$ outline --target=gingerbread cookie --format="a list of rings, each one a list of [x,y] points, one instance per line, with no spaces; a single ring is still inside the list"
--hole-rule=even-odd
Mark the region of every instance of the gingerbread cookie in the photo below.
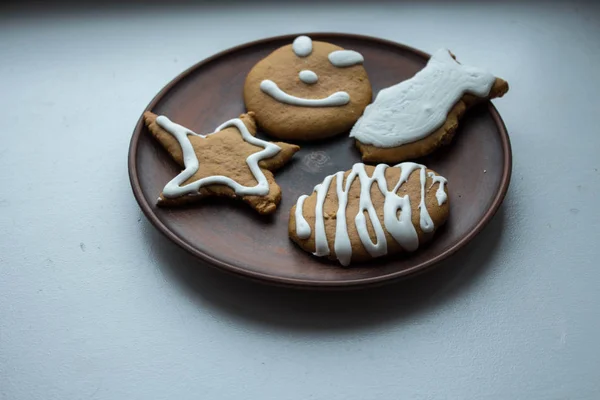
[[[372,101],[372,89],[366,72],[362,65],[364,57],[355,51],[347,50],[333,44],[312,40],[306,36],[299,36],[292,44],[281,47],[256,64],[248,74],[244,87],[244,101],[248,110],[254,112],[259,126],[270,135],[283,139],[296,140],[314,140],[321,139],[348,131],[362,114],[365,108]]]
[[[356,139],[356,144],[365,162],[384,162],[393,163],[427,155],[442,145],[451,141],[458,126],[458,121],[469,107],[481,101],[503,96],[508,90],[507,82],[483,70],[459,64],[448,50],[443,49],[434,53],[424,69],[419,72],[412,78],[390,87],[381,90],[372,104],[367,107],[363,115],[352,129],[350,135]]]
[[[166,185],[158,200],[158,205],[176,205],[190,202],[209,196],[239,197],[262,215],[274,212],[281,198],[281,190],[275,181],[272,172],[287,163],[300,147],[284,143],[272,143],[256,138],[256,125],[252,113],[244,114],[238,118],[227,121],[217,128],[214,134],[201,135],[173,122],[164,116],[158,116],[150,112],[144,112],[144,120],[150,132],[184,170]]]
[[[338,260],[344,266],[369,259],[403,251],[413,252],[423,243],[430,240],[436,230],[447,221],[449,210],[445,179],[422,165],[408,162],[391,167],[382,163],[375,167],[359,163],[354,165],[350,171],[336,173],[325,178],[323,182],[315,187],[313,194],[300,196],[290,213],[289,226],[289,235],[301,248],[316,255]]]

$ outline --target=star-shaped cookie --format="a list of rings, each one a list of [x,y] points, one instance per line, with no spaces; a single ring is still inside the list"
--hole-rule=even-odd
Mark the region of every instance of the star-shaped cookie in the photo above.
[[[164,116],[158,116],[151,112],[144,112],[144,121],[150,132],[184,170],[167,184],[158,199],[158,205],[165,206],[184,204],[209,196],[225,196],[235,198],[240,198],[261,214],[269,214],[274,212],[281,198],[281,190],[275,181],[273,172],[289,161],[295,152],[299,150],[298,146],[280,142],[269,142],[256,138],[256,124],[252,111],[226,122],[216,129],[213,134],[201,135],[173,122]]]

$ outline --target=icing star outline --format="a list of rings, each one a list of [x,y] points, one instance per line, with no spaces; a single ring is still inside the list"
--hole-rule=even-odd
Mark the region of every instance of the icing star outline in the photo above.
[[[151,133],[183,169],[179,174],[166,184],[156,204],[162,206],[177,205],[209,196],[239,197],[261,214],[268,214],[274,212],[281,198],[281,190],[275,181],[272,172],[288,162],[300,147],[282,142],[275,143],[256,138],[256,125],[253,113],[243,114],[220,125],[213,133],[205,135],[199,134],[181,125],[175,123],[165,116],[160,116],[147,111],[144,115],[145,123]]]

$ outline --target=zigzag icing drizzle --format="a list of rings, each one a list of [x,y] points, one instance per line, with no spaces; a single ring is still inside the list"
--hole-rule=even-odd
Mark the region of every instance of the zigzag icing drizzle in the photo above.
[[[356,163],[345,181],[343,171],[326,177],[323,182],[314,188],[317,195],[315,213],[315,256],[328,256],[330,252],[325,230],[324,205],[331,183],[335,176],[338,204],[334,245],[335,255],[342,265],[346,266],[351,262],[352,248],[348,232],[346,210],[348,203],[348,193],[352,184],[357,177],[360,182],[359,210],[354,219],[354,223],[363,246],[372,257],[378,257],[387,254],[386,230],[406,251],[415,251],[419,245],[417,232],[412,223],[412,215],[410,199],[408,195],[401,196],[396,193],[414,171],[419,170],[421,187],[419,208],[420,212],[420,229],[426,233],[434,232],[435,226],[425,205],[426,167],[412,162],[405,162],[392,167],[401,169],[399,180],[390,192],[385,176],[386,169],[391,167],[384,164],[377,165],[372,176],[368,176],[363,163]],[[303,214],[304,203],[308,195],[299,196],[295,209],[296,235],[301,239],[308,239],[311,234],[311,229]],[[371,187],[373,183],[377,184],[385,199],[383,209],[384,213],[382,226],[371,198]],[[437,182],[439,185],[435,195],[440,206],[448,199],[444,189],[447,179],[428,172],[433,181],[430,188]],[[368,222],[364,215],[366,211],[376,236],[376,242],[371,241],[367,227]]]

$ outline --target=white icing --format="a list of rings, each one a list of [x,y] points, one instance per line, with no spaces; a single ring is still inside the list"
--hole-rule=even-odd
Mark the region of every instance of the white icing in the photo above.
[[[298,36],[294,41],[292,45],[293,50],[295,54],[299,57],[306,57],[312,53],[312,40],[307,36]]]
[[[322,184],[315,186],[314,190],[317,194],[315,214],[315,255],[320,256],[324,256],[329,255],[330,251],[326,237],[324,222],[324,214],[323,207],[330,184],[334,176],[332,175],[325,178]],[[318,237],[321,240],[317,240]]]
[[[282,103],[298,106],[313,107],[328,107],[345,105],[350,101],[350,97],[348,93],[342,91],[334,93],[326,98],[318,99],[309,99],[293,96],[288,94],[279,88],[276,83],[270,80],[263,80],[260,85],[260,89],[265,93]]]
[[[425,194],[426,174],[425,167],[422,167],[420,171],[421,196],[419,207],[420,213],[420,226],[422,231],[426,233],[431,233],[434,229],[434,225],[426,207],[425,200]]]
[[[327,56],[332,65],[340,68],[347,67],[363,63],[364,59],[362,55],[356,51],[350,50],[340,50],[332,52]]]
[[[233,126],[239,131],[245,141],[255,146],[263,147],[264,149],[256,153],[251,154],[245,161],[257,182],[256,186],[243,186],[229,177],[218,175],[206,177],[182,186],[181,185],[193,176],[200,167],[199,162],[188,136],[195,136],[206,138],[206,136],[198,134],[180,125],[173,122],[165,116],[158,116],[156,122],[159,126],[176,138],[182,150],[185,169],[168,183],[163,190],[163,197],[172,198],[197,193],[201,187],[216,184],[229,186],[238,195],[252,195],[263,196],[269,194],[269,184],[258,164],[260,160],[274,157],[281,149],[278,145],[253,137],[240,119],[232,119],[219,126],[215,132]]]
[[[336,193],[338,200],[338,208],[336,214],[336,227],[334,243],[335,255],[343,266],[349,265],[352,255],[352,248],[347,227],[346,214],[348,202],[348,193],[354,180],[358,177],[360,184],[359,210],[354,219],[354,223],[361,242],[369,254],[374,258],[387,254],[386,230],[405,251],[415,251],[419,245],[417,232],[412,223],[412,213],[409,195],[400,196],[397,192],[415,170],[419,169],[421,189],[420,212],[420,226],[424,233],[431,233],[435,228],[425,204],[426,166],[406,161],[393,167],[401,169],[399,180],[390,192],[385,175],[388,165],[382,164],[377,165],[371,177],[367,174],[364,163],[355,164],[344,182],[344,172],[338,172],[325,178],[323,182],[313,189],[317,194],[315,210],[315,256],[326,256],[330,254],[325,228],[325,219],[333,217],[325,214],[323,208],[332,180],[336,179]],[[304,200],[308,197],[304,195],[298,199],[295,212],[297,236],[301,239],[307,239],[311,233],[308,224],[302,215]],[[371,198],[371,188],[373,183],[377,183],[380,191],[384,196],[383,217],[384,231]],[[436,194],[439,206],[446,200],[443,185],[447,182],[445,178],[437,176],[430,171],[429,175],[433,180],[432,184],[440,183]],[[376,241],[371,240],[368,229],[368,221],[364,214],[365,210],[375,233]],[[443,202],[439,203],[442,196],[437,193],[444,192]]]
[[[317,74],[312,71],[308,70],[303,70],[299,72],[299,79],[303,82],[307,84],[313,84],[317,82],[318,78]]]
[[[482,97],[487,96],[495,80],[494,75],[479,69],[459,64],[453,59],[448,50],[442,49],[434,53],[424,69],[420,71],[412,78],[390,87],[381,90],[373,103],[366,108],[364,113],[352,129],[350,135],[363,143],[385,148],[394,147],[419,140],[429,135],[442,126],[453,106],[467,93]]]
[[[306,239],[310,237],[311,231],[310,226],[306,220],[303,215],[303,208],[305,199],[309,197],[308,195],[301,195],[298,199],[295,212],[295,216],[296,230],[297,234],[300,239]]]
[[[431,183],[430,189],[435,183],[439,183],[438,190],[437,188],[436,194],[436,198],[440,207],[443,204],[447,201],[447,195],[444,189],[444,187],[447,182],[447,181],[444,177],[435,175],[433,172],[429,172],[428,175],[432,180],[432,185]]]

